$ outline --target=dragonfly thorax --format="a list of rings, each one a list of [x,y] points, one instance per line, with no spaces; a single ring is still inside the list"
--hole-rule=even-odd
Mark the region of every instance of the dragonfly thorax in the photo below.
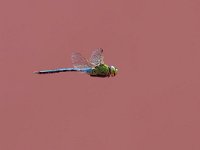
[[[103,77],[110,77],[110,76],[114,77],[117,73],[118,69],[113,66],[109,66],[105,64],[101,64],[97,66],[91,70],[92,71],[88,73],[92,76]]]

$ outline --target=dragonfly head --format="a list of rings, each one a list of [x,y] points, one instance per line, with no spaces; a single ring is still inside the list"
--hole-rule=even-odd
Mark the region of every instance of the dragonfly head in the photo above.
[[[117,74],[118,70],[118,69],[113,66],[108,67],[110,68],[110,75],[113,77]]]

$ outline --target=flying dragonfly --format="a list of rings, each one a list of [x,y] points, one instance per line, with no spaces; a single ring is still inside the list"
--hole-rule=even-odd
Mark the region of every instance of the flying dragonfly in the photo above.
[[[93,50],[91,55],[90,59],[87,59],[77,52],[72,53],[71,59],[72,59],[73,68],[60,68],[52,70],[47,70],[37,71],[33,73],[40,74],[46,74],[64,72],[83,72],[91,76],[92,77],[113,77],[117,74],[118,70],[117,68],[113,66],[109,66],[106,64],[104,64],[103,50],[102,48],[98,48]]]

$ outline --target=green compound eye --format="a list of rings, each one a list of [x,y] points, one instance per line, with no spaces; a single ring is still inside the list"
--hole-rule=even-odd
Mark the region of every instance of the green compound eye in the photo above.
[[[111,76],[115,76],[117,74],[118,68],[117,70],[114,66],[110,66],[111,74]]]

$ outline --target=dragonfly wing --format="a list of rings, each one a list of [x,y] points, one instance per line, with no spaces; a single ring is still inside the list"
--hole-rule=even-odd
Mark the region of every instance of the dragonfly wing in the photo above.
[[[81,54],[77,52],[73,52],[71,57],[73,66],[75,67],[73,68],[87,68],[91,67],[91,65],[86,58],[81,55]]]
[[[94,65],[95,66],[97,66],[104,63],[103,58],[104,60],[103,53],[103,49],[102,48],[98,48],[94,50],[93,51],[90,58],[90,63]]]

